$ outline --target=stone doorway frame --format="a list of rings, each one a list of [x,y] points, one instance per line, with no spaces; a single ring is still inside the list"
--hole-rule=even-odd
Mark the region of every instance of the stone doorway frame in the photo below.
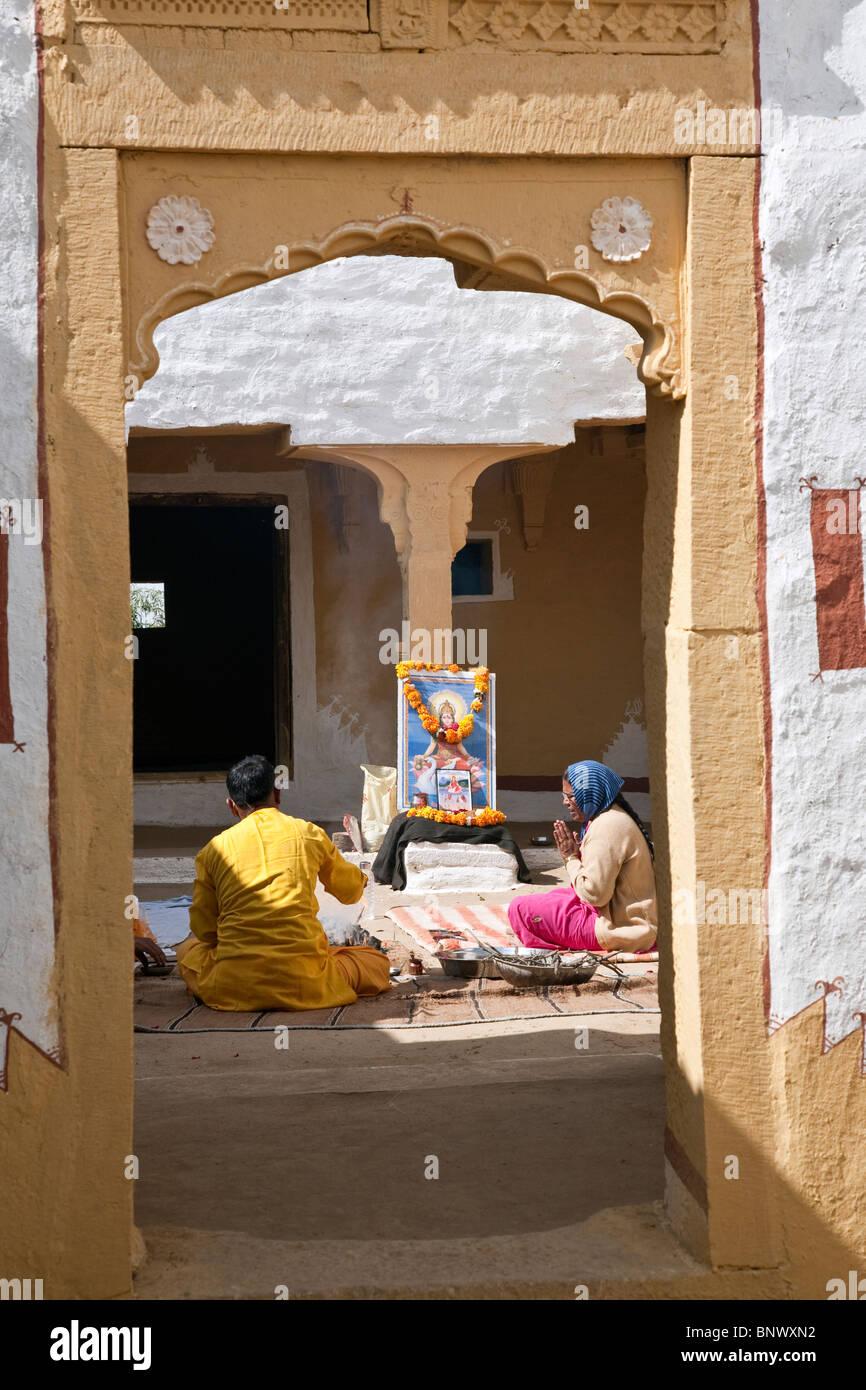
[[[637,290],[595,288],[593,277],[552,266],[542,252],[511,252],[460,221],[396,214],[381,234],[368,220],[347,224],[340,216],[346,158],[330,158],[334,215],[325,238],[292,239],[298,270],[328,258],[383,248],[439,254],[523,288],[587,301],[634,324],[645,341],[641,370],[647,384],[647,479],[642,616],[661,913],[663,1045],[667,1090],[667,1213],[685,1244],[713,1266],[771,1267],[779,1263],[780,1237],[775,1193],[769,1050],[761,1000],[739,980],[759,978],[765,951],[762,926],[744,926],[721,937],[711,926],[671,924],[674,895],[698,881],[763,884],[765,854],[763,656],[757,599],[759,496],[755,429],[758,371],[753,225],[755,164],[753,159],[697,157],[689,161],[684,246],[667,291],[682,320],[652,310]],[[78,1226],[69,1246],[90,1244],[99,1288],[115,1290],[128,1284],[133,1186],[123,1178],[122,1156],[130,1151],[132,1081],[131,986],[128,943],[118,926],[131,884],[131,676],[125,657],[129,577],[123,400],[130,378],[157,367],[149,343],[156,324],[172,312],[262,281],[262,266],[238,261],[229,275],[205,285],[193,275],[167,298],[152,294],[153,251],[130,240],[117,150],[52,147],[47,174],[61,193],[46,213],[48,243],[63,242],[63,255],[51,261],[45,285],[43,376],[50,527],[66,541],[51,549],[50,588],[53,640],[55,831],[62,849],[57,893],[58,943],[68,1047],[68,1083],[63,1088],[44,1057],[16,1048],[20,1091],[46,1095],[70,1127],[99,1112],[70,1162],[100,1202],[72,1210]],[[565,186],[550,176],[550,162],[526,157],[526,170],[542,185],[537,218],[556,218]],[[86,936],[100,942],[104,980],[96,995],[78,989],[82,967],[76,960]],[[741,1139],[741,1180],[726,1183],[723,1168],[735,1132]],[[165,156],[194,183],[202,174],[196,152]],[[729,806],[736,795],[739,826],[736,841],[727,834]],[[81,1276],[63,1271],[57,1279],[75,1288]],[[448,158],[459,186],[461,157]],[[99,1039],[93,1037],[95,1008],[101,1011]],[[145,297],[143,321],[134,301]],[[96,1084],[105,1099],[94,1107]]]

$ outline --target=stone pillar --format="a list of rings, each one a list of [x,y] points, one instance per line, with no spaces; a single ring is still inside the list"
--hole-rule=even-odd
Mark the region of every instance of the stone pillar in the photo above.
[[[45,544],[50,550],[48,602],[51,655],[48,667],[53,716],[50,744],[55,842],[60,848],[55,867],[56,985],[63,1040],[59,1066],[18,1037],[11,1038],[7,1093],[2,1096],[0,1170],[4,1174],[0,1234],[4,1276],[44,1277],[45,1298],[110,1300],[127,1297],[131,1291],[133,1182],[124,1177],[124,1158],[133,1152],[132,950],[131,925],[124,912],[133,889],[131,791],[132,660],[128,659],[130,630],[127,485],[123,411],[125,364],[124,358],[118,155],[110,149],[62,149],[46,140],[45,181],[52,194],[45,202],[44,425],[47,490]],[[29,930],[26,920],[9,924],[19,933]],[[34,864],[30,872],[47,872],[47,866]]]
[[[472,512],[472,491],[478,476],[495,462],[527,455],[540,455],[558,446],[537,444],[485,445],[478,444],[331,446],[300,447],[288,444],[280,453],[296,453],[306,458],[326,458],[343,466],[348,460],[376,476],[380,491],[380,517],[392,530],[403,582],[403,618],[414,629],[430,632],[452,628],[451,562],[463,545]]]
[[[475,482],[485,469],[502,460],[543,453],[556,446],[512,445],[454,445],[401,447],[400,466],[407,479],[407,515],[409,543],[405,559],[405,614],[412,626],[429,630],[450,628],[452,624],[451,561],[465,543],[466,533],[472,514],[472,495]]]
[[[666,1201],[668,1214],[681,1238],[715,1267],[769,1268],[780,1261],[779,1188],[773,1119],[770,1054],[761,988],[765,940],[763,924],[706,912],[706,901],[736,901],[736,894],[762,888],[766,846],[760,620],[756,600],[758,556],[755,445],[756,323],[753,264],[754,160],[699,158],[691,160],[688,275],[688,398],[681,408],[648,396],[647,431],[648,485],[644,548],[643,613],[654,815],[659,827],[657,869],[660,903],[662,1042],[667,1084]],[[725,381],[737,382],[738,391],[725,391]]]
[[[412,629],[423,629],[430,632],[451,627],[451,563],[456,550],[452,542],[451,525],[451,495],[449,479],[445,476],[437,478],[424,477],[406,482],[406,505],[409,535],[407,548],[399,556],[404,585],[404,619],[408,619]]]

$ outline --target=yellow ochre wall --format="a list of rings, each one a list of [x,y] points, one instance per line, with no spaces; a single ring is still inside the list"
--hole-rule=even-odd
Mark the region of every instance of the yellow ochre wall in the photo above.
[[[591,455],[585,433],[579,430],[578,442],[546,456],[556,464],[545,506],[543,538],[536,549],[527,550],[523,538],[520,501],[508,484],[508,462],[486,469],[474,487],[471,530],[490,531],[503,519],[509,529],[500,532],[501,568],[513,571],[514,600],[453,605],[453,626],[488,629],[488,662],[497,675],[497,769],[498,775],[553,776],[578,757],[599,758],[620,728],[629,702],[643,697],[643,658],[640,610],[644,473],[642,454]],[[580,504],[589,507],[589,529],[575,529],[575,507]]]

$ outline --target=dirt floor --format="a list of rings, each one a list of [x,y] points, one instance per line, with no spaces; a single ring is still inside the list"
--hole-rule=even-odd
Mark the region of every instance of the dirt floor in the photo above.
[[[338,1032],[291,1032],[287,1050],[276,1049],[272,1034],[137,1035],[135,1151],[140,1163],[135,1212],[149,1251],[136,1283],[136,1298],[275,1298],[284,1286],[295,1297],[384,1297],[416,1288],[435,1298],[470,1283],[481,1289],[491,1280],[544,1281],[556,1267],[566,1288],[580,1254],[581,1232],[603,1208],[650,1204],[662,1198],[664,1101],[657,1014],[627,1014],[448,1027]],[[402,935],[381,913],[406,897],[378,888],[372,930],[393,945]],[[188,880],[162,878],[135,886],[142,899],[188,892]],[[187,845],[155,843],[139,848],[148,878],[154,871],[154,850],[186,858]],[[535,892],[559,880],[559,872],[539,867]],[[588,1047],[576,1047],[576,1024],[589,1029]]]

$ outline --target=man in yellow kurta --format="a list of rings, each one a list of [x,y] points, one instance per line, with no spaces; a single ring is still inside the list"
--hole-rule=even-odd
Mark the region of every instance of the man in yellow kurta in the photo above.
[[[246,1011],[260,1009],[308,1010],[354,1003],[360,995],[376,995],[389,987],[388,957],[373,947],[334,947],[328,941],[317,917],[316,884],[319,877],[329,893],[345,904],[360,900],[367,877],[343,858],[325,832],[314,824],[281,814],[273,767],[264,757],[253,756],[236,763],[227,776],[228,806],[238,822],[211,840],[198,855],[190,919],[191,936],[177,947],[178,970],[189,990],[214,1009]]]

